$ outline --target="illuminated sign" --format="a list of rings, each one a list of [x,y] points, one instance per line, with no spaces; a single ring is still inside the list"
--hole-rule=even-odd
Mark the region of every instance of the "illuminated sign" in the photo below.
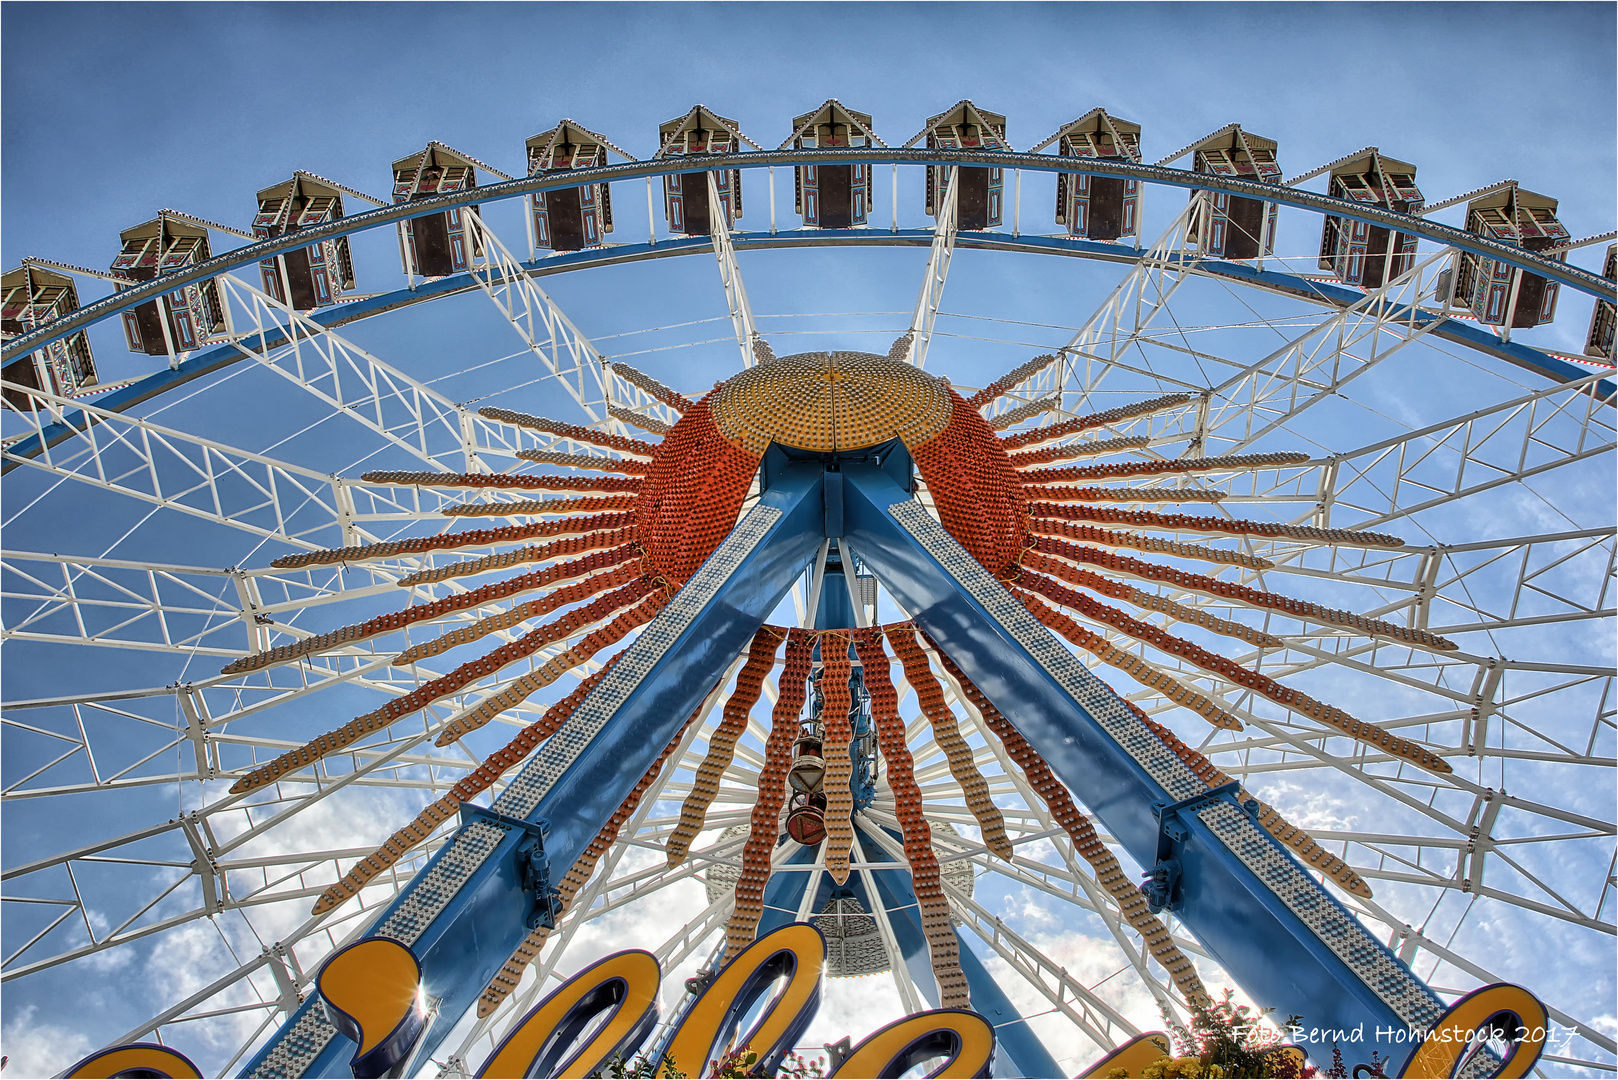
[[[749,1075],[770,1076],[811,1022],[819,1007],[826,941],[814,925],[795,922],[760,938],[727,963],[700,992],[660,1046],[659,1075],[705,1075],[710,1064],[738,1049],[756,1054]],[[477,1077],[543,1076],[585,1077],[635,1053],[658,1025],[661,966],[656,957],[641,949],[609,955],[578,972],[522,1017],[480,1067]],[[382,1077],[405,1063],[428,1021],[420,964],[407,947],[390,938],[366,938],[329,957],[315,981],[322,1004],[333,1024],[357,1045],[350,1066],[355,1077]],[[1548,1020],[1544,1007],[1521,987],[1497,983],[1457,1000],[1434,1029],[1409,1034],[1415,1046],[1401,1077],[1526,1077],[1543,1050]],[[829,1077],[897,1077],[926,1066],[928,1077],[983,1077],[991,1074],[996,1042],[991,1022],[967,1009],[941,1009],[909,1015],[874,1032],[848,1052]],[[100,1051],[75,1065],[64,1077],[200,1077],[200,1072],[184,1055],[155,1044],[134,1044]],[[1080,1075],[1137,1076],[1170,1051],[1165,1035],[1151,1031],[1120,1045]],[[1490,1071],[1477,1057],[1487,1052],[1499,1059]]]

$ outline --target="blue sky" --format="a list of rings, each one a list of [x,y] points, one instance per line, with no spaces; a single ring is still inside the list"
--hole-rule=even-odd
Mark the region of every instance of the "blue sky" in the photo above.
[[[168,207],[242,227],[251,219],[254,192],[303,168],[385,196],[389,163],[435,138],[518,175],[524,139],[569,115],[644,158],[655,148],[656,125],[703,101],[771,149],[788,135],[791,118],[831,96],[875,116],[876,131],[894,146],[962,96],[1008,115],[1010,143],[1023,150],[1096,105],[1143,125],[1145,159],[1152,161],[1233,120],[1276,141],[1288,176],[1370,144],[1419,166],[1418,181],[1430,202],[1507,177],[1561,200],[1561,218],[1575,237],[1613,228],[1615,6],[1608,4],[848,4],[762,5],[8,4],[0,7],[0,261],[10,268],[25,254],[105,269],[122,230]],[[7,546],[97,554],[122,541],[131,555],[223,566],[270,558],[237,535],[144,518],[146,511],[54,494],[9,531]],[[626,353],[666,339],[612,336],[723,312],[711,262],[693,258],[545,285],[607,353]],[[743,264],[757,313],[900,311],[912,304],[924,253],[868,251],[849,261],[814,252],[790,261],[765,253]],[[1071,324],[1085,314],[1096,271],[958,257],[948,296],[1008,319]],[[8,1042],[55,1033],[56,1048],[95,1045],[150,1013],[145,989],[93,988],[87,1011],[64,980],[9,985],[3,1007]],[[353,331],[368,348],[420,374],[469,366],[463,356],[499,356],[516,348],[506,328],[461,322],[486,303],[476,296]],[[4,699],[171,681],[212,666],[102,649],[93,657],[11,648]],[[261,448],[302,423],[302,401],[261,406],[246,378],[180,413],[196,429]],[[1067,335],[1028,325],[968,356],[965,341],[939,347],[939,371],[998,372]],[[324,471],[343,469],[365,453],[338,438],[304,437],[276,452]],[[735,366],[733,345],[683,351],[682,387],[700,389]],[[398,265],[388,243],[357,242],[361,290],[394,288]],[[126,354],[113,329],[94,337],[104,382],[154,371],[149,359]],[[1576,349],[1590,309],[1566,300],[1565,316],[1533,340]],[[1047,189],[1031,182],[1023,207],[1026,231],[1052,231]],[[639,188],[624,186],[617,240],[640,240]],[[137,959],[154,984],[191,960],[173,948]],[[1284,251],[1307,255],[1317,241],[1306,220],[1283,218]],[[499,391],[506,367],[454,383],[458,401]],[[1148,204],[1148,238],[1184,203],[1172,192]],[[1611,981],[1609,956],[1579,957],[1573,978]],[[1491,505],[1455,527],[1487,534],[1509,509]],[[34,842],[41,818],[7,818],[6,842]],[[747,228],[764,227],[759,186],[749,178]],[[868,349],[892,329],[882,318],[864,318],[874,335],[846,339]],[[727,337],[725,323],[666,337],[669,341]],[[1566,494],[1573,515],[1608,498],[1588,491]],[[43,489],[8,476],[12,507]],[[907,188],[900,224],[925,224]],[[134,810],[161,820],[173,797]],[[1598,266],[1598,247],[1574,254],[1578,265]],[[1384,393],[1419,392],[1414,376]],[[1457,401],[1483,389],[1453,386]]]

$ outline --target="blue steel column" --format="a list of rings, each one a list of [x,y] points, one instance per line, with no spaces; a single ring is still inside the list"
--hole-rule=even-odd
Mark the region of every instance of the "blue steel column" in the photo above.
[[[1412,1051],[1410,1041],[1376,1041],[1378,1028],[1404,1032],[1412,1024],[1430,1028],[1444,1012],[1441,1001],[1300,866],[1288,851],[1255,824],[1229,791],[1214,795],[1142,723],[905,493],[874,468],[845,466],[845,533],[854,549],[903,607],[1015,725],[1142,867],[1152,867],[1158,859],[1160,832],[1154,804],[1173,804],[1194,797],[1205,801],[1176,816],[1188,834],[1175,848],[1183,870],[1175,914],[1259,1005],[1302,1017],[1305,1027],[1362,1032],[1361,1052],[1374,1048],[1399,1063]],[[1330,1055],[1331,1041],[1323,1039],[1307,1048],[1318,1061]]]
[[[957,930],[961,967],[969,983],[972,1009],[987,1018],[994,1027],[997,1047],[993,1075],[997,1077],[1061,1077],[1065,1074],[1017,1009]],[[939,1007],[937,984],[931,970],[930,953],[921,924],[919,908],[907,868],[872,870],[882,904],[904,955],[902,959],[911,973],[913,982],[934,1008]],[[898,864],[865,834],[863,826],[855,830],[865,862]],[[896,840],[901,837],[889,830]]]
[[[706,695],[802,572],[823,533],[822,479],[818,467],[799,466],[786,471],[657,618],[647,625],[612,671],[510,783],[492,808],[509,819],[484,818],[466,823],[382,913],[370,932],[403,940],[421,960],[425,993],[440,1000],[438,1016],[417,1049],[417,1061],[431,1054],[527,933],[524,920],[532,905],[517,866],[517,848],[531,833],[517,818],[546,825],[544,840],[552,884],[565,872]],[[325,1021],[316,994],[311,996],[244,1069],[243,1076],[346,1076],[354,1045]],[[524,800],[538,801],[523,813]]]

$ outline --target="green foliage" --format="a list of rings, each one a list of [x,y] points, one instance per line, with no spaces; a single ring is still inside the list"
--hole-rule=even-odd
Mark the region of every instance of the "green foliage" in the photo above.
[[[759,1057],[757,1053],[743,1047],[731,1051],[720,1059],[710,1062],[709,1078],[743,1078],[753,1076]],[[794,1080],[811,1080],[824,1077],[825,1073],[819,1059],[811,1060],[797,1054],[791,1054],[784,1058],[773,1074],[777,1078],[790,1078]]]
[[[665,1056],[653,1062],[645,1055],[638,1055],[627,1062],[619,1055],[615,1055],[598,1075],[616,1080],[655,1078],[661,1075],[672,1080],[685,1080],[685,1074],[679,1071],[673,1058]]]
[[[1147,1068],[1146,1074],[1164,1077],[1257,1078],[1293,1078],[1318,1076],[1317,1070],[1307,1065],[1296,1051],[1286,1049],[1281,1035],[1264,1023],[1269,1011],[1260,1011],[1232,1003],[1233,991],[1226,989],[1221,1000],[1193,1007],[1189,1026],[1180,1025],[1167,1017],[1176,1045],[1177,1059],[1164,1058]],[[1295,1027],[1299,1017],[1289,1017],[1282,1028]]]

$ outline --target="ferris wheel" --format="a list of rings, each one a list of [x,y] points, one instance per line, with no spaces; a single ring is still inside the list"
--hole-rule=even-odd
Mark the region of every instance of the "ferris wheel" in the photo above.
[[[136,1023],[83,1018],[92,1047],[161,1041],[214,1075],[346,1075],[352,1047],[322,1010],[315,978],[343,945],[382,935],[416,952],[430,1018],[410,1074],[473,1076],[525,1014],[568,977],[617,947],[644,946],[663,970],[662,1020],[644,1045],[663,1048],[724,961],[774,926],[808,921],[826,941],[827,1010],[881,982],[903,1013],[969,1005],[996,1027],[998,1075],[1070,1075],[1226,987],[1327,1029],[1342,994],[1309,973],[1398,984],[1364,1014],[1435,1020],[1454,998],[1495,982],[1525,986],[1546,1006],[1545,1068],[1613,1069],[1614,849],[1612,248],[1602,278],[1564,260],[1613,234],[1575,240],[1551,199],[1508,181],[1426,203],[1413,166],[1371,147],[1286,179],[1277,142],[1232,125],[1148,165],[1140,126],[1096,108],[1024,153],[1006,143],[1006,118],[963,100],[890,148],[865,115],[828,100],[770,151],[702,105],[662,125],[646,161],[570,119],[529,140],[521,179],[437,141],[392,162],[390,200],[308,172],[260,191],[250,230],[167,211],[127,232],[107,272],[33,259],[6,275],[4,634],[12,687],[48,670],[69,694],[5,693],[6,991],[124,978],[150,1006]],[[94,357],[120,347],[156,358],[160,371],[103,387]],[[1546,348],[1554,319],[1581,321],[1582,350]],[[80,307],[76,281],[109,278],[117,291]],[[1298,1037],[1318,1063],[1331,1040]]]

